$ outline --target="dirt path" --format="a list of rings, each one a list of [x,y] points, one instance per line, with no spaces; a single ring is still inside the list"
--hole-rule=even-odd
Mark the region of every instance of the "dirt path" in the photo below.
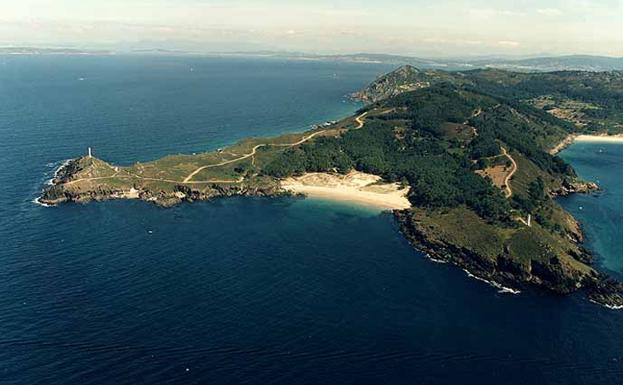
[[[252,152],[246,154],[234,159],[226,161],[216,164],[203,166],[196,169],[184,179],[182,183],[191,183],[192,178],[200,172],[206,169],[211,168],[218,167],[229,164],[234,163],[246,159],[250,157],[254,157],[258,149],[265,146],[286,147],[291,147],[299,145],[304,143],[308,141],[316,136],[326,132],[329,130],[321,130],[323,131],[318,131],[311,134],[294,143],[288,144],[259,144],[253,147]],[[355,129],[360,129],[366,124],[364,119],[368,112],[366,112],[354,118],[358,125]]]
[[[253,147],[252,152],[231,160],[225,161],[215,164],[204,166],[198,168],[186,177],[181,183],[190,183],[191,179],[200,172],[205,169],[223,166],[229,164],[242,160],[246,159],[255,155],[258,149],[267,145],[265,144],[260,144]]]
[[[366,112],[356,117],[355,120],[358,124],[359,125],[355,128],[357,129],[359,129],[361,128],[365,125],[365,121],[364,119],[368,112]]]
[[[501,148],[503,155],[507,157],[511,162],[513,166],[513,168],[509,174],[506,177],[504,181],[506,198],[511,198],[513,194],[512,190],[510,186],[510,181],[513,176],[517,171],[518,170],[518,166],[515,160],[508,154],[507,150],[503,147],[501,147]]]

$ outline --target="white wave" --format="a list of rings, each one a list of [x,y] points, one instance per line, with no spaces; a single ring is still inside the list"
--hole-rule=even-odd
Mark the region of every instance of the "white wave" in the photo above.
[[[426,258],[435,263],[443,264],[447,264],[449,262],[444,260],[438,259],[437,259],[428,254],[425,254]]]
[[[69,159],[62,161],[59,166],[59,162],[49,163],[45,165],[48,167],[53,167],[57,166],[53,172],[51,178],[50,178],[45,181],[45,185],[50,186],[54,184],[53,182],[54,180],[58,175],[61,169],[62,169],[69,164],[68,163],[73,159]],[[50,173],[46,172],[46,175],[50,176]]]
[[[54,205],[51,205],[43,203],[40,201],[40,197],[38,197],[34,199],[33,198],[32,202],[43,207],[54,207]]]
[[[621,306],[608,305],[597,302],[593,300],[590,300],[590,302],[591,302],[598,305],[605,307],[612,310],[623,310],[623,305]]]
[[[516,295],[521,293],[521,291],[519,290],[503,286],[497,282],[479,277],[471,273],[468,270],[464,269],[463,270],[468,276],[469,277],[488,284],[489,285],[498,289],[498,293],[508,294],[512,294]]]
[[[58,175],[61,169],[68,165],[72,159],[66,159],[66,160],[59,162],[46,163],[46,167],[53,168],[51,167],[56,167],[53,172],[51,178],[47,179],[43,182],[45,186],[50,186],[54,185],[53,181]],[[31,201],[31,202],[44,207],[53,207],[53,205],[50,205],[40,202],[40,196]],[[50,172],[46,172],[44,177],[50,176]]]

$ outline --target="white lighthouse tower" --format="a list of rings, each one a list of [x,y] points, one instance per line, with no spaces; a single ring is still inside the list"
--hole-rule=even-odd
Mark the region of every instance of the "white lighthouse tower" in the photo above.
[[[91,147],[88,147],[88,158],[92,158],[92,152]]]

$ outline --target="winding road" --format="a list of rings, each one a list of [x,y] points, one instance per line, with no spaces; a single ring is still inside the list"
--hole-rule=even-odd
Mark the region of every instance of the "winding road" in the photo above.
[[[504,181],[506,198],[511,198],[513,194],[512,190],[510,186],[510,181],[513,176],[517,171],[518,170],[518,166],[515,160],[508,154],[507,150],[503,147],[501,147],[502,153],[502,155],[506,156],[511,162],[513,166],[513,168],[509,174],[506,177]]]

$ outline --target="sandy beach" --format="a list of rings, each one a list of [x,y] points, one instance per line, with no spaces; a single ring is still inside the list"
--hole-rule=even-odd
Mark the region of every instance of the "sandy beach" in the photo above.
[[[568,136],[561,142],[549,151],[551,155],[555,155],[562,151],[575,142],[592,142],[599,143],[597,142],[608,143],[623,143],[623,135],[584,135],[572,134]]]
[[[580,135],[575,137],[575,141],[584,142],[604,142],[623,143],[623,135]]]
[[[346,175],[323,173],[308,173],[301,176],[284,179],[281,184],[285,190],[306,195],[310,197],[349,202],[385,209],[403,209],[411,207],[410,203],[406,197],[409,188],[402,188],[396,183],[389,184],[380,182],[381,178],[374,175],[353,171]]]

